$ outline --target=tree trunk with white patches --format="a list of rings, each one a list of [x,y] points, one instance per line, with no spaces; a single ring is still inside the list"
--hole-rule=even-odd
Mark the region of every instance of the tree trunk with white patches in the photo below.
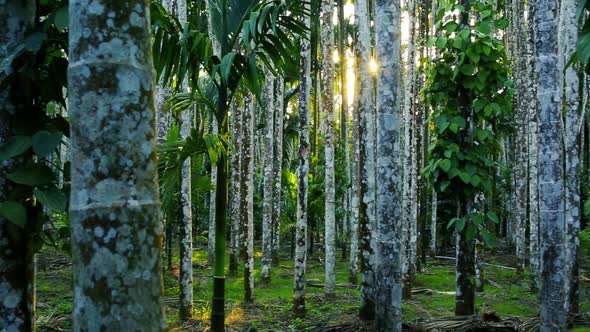
[[[192,318],[193,306],[193,284],[192,261],[193,242],[192,235],[192,208],[191,185],[192,176],[191,173],[191,161],[189,157],[182,165],[181,174],[180,200],[182,215],[182,221],[180,229],[180,288],[179,286],[180,295],[179,318],[185,320]],[[163,0],[162,4],[169,14],[177,18],[182,25],[186,24],[187,18],[187,5],[185,0]],[[186,111],[181,114],[180,134],[181,138],[185,139],[190,136],[193,115],[191,111]],[[185,80],[180,87],[182,91],[189,83]],[[159,108],[156,112],[156,119],[161,112]],[[161,129],[158,121],[157,132]]]
[[[540,268],[539,215],[539,187],[538,164],[539,157],[538,152],[539,148],[538,133],[537,102],[536,94],[537,84],[537,80],[535,66],[534,43],[534,26],[530,13],[527,22],[527,45],[526,49],[527,55],[527,74],[526,93],[525,100],[528,104],[527,109],[528,109],[529,157],[529,249],[531,280],[531,290],[534,292],[538,291],[540,284]],[[533,4],[527,3],[527,12],[531,13],[533,9]]]
[[[400,261],[401,251],[400,239],[398,235],[402,228],[402,194],[401,190],[402,172],[402,157],[401,128],[403,119],[401,106],[403,101],[400,95],[401,62],[400,3],[396,0],[376,0],[376,55],[379,66],[377,77],[377,124],[376,161],[378,189],[377,196],[377,221],[376,240],[377,283],[378,291],[376,295],[376,326],[378,331],[402,331],[402,311],[401,302],[402,294]]]
[[[264,137],[264,151],[263,156],[264,162],[263,175],[263,209],[262,232],[262,251],[263,253],[261,275],[262,283],[266,284],[270,283],[271,277],[272,249],[272,222],[273,200],[273,190],[274,142],[274,93],[275,77],[267,68],[265,71],[265,83],[263,92],[264,100],[263,108],[265,120]]]
[[[272,219],[273,219],[272,255],[273,264],[278,265],[280,258],[280,240],[282,189],[283,155],[284,116],[284,92],[285,84],[283,76],[279,76],[276,81],[274,93],[274,110],[275,114],[274,118],[275,128],[274,126],[275,137],[274,141],[275,145],[274,149],[275,153],[273,171],[274,187]]]
[[[69,5],[69,16],[77,18],[70,21],[69,67],[68,72],[72,146],[72,172],[70,218],[72,227],[72,248],[75,286],[74,290],[73,331],[161,331],[165,324],[162,299],[161,252],[162,233],[160,219],[155,145],[156,141],[154,98],[154,83],[148,1],[113,2],[101,0],[86,1],[72,0]]]
[[[299,119],[298,123],[299,137],[298,159],[299,163],[297,171],[298,186],[297,193],[297,218],[295,239],[296,243],[295,254],[294,288],[293,303],[293,312],[295,316],[300,317],[305,316],[305,310],[306,290],[305,286],[307,244],[308,190],[309,158],[310,147],[309,128],[311,77],[310,73],[311,67],[311,48],[310,41],[305,38],[301,40],[301,57],[299,107]],[[304,19],[305,26],[310,26],[310,19],[307,15]],[[310,8],[309,2],[305,7]]]
[[[358,24],[356,41],[358,72],[360,82],[358,112],[357,112],[359,127],[359,152],[360,186],[359,227],[361,282],[361,301],[359,315],[362,320],[369,321],[374,319],[375,315],[376,278],[375,273],[375,241],[373,233],[375,232],[375,197],[376,193],[375,182],[375,132],[374,128],[375,110],[373,87],[373,78],[370,71],[370,66],[372,46],[370,21],[369,16],[369,5],[367,0],[359,0],[355,7],[355,20]]]
[[[254,154],[255,124],[255,102],[251,94],[247,94],[244,98],[244,103],[242,115],[242,120],[243,130],[241,156],[242,174],[241,206],[242,212],[243,253],[244,269],[244,301],[248,303],[253,302],[254,276],[254,214],[253,210],[254,206]]]
[[[216,189],[211,189],[209,197],[209,220],[208,239],[207,260],[209,265],[213,265],[215,257],[215,247],[216,229],[215,225],[216,207]],[[216,186],[217,182],[217,174],[218,174],[216,165],[211,162],[210,181],[212,187]],[[216,117],[212,114],[210,117],[210,130],[212,134],[218,134],[218,127]]]
[[[238,266],[239,248],[241,248],[241,222],[240,218],[242,209],[241,203],[242,183],[241,185],[242,171],[241,159],[242,145],[242,105],[234,102],[233,112],[231,118],[232,142],[233,148],[231,151],[231,183],[232,189],[230,194],[231,198],[230,216],[231,234],[229,264],[229,269],[228,274],[233,275],[237,275],[238,271]]]
[[[437,213],[438,203],[436,190],[432,190],[432,200],[431,221],[430,248],[431,256],[435,256],[437,253]]]
[[[403,151],[404,159],[402,188],[403,186],[403,220],[401,248],[402,252],[402,270],[403,298],[407,299],[411,298],[412,283],[415,277],[416,269],[417,227],[417,198],[416,149],[414,93],[416,81],[415,70],[415,31],[414,27],[415,17],[415,4],[414,0],[407,1],[408,11],[408,24],[410,28],[410,34],[407,47],[408,51],[407,72],[405,80],[404,107],[404,136]]]
[[[32,244],[30,238],[26,236],[27,230],[20,228],[0,216],[0,327],[8,331],[31,332],[35,330],[35,264]],[[5,1],[0,4],[0,59],[4,59],[9,53],[11,44],[17,42],[22,39],[27,28],[33,25],[35,17],[35,1],[28,0],[26,1]],[[11,87],[9,86],[0,93],[0,145],[4,144],[10,136],[16,134],[12,131],[10,118],[22,110],[22,106],[12,100],[11,95]],[[9,172],[10,174],[18,164],[12,161],[5,161],[0,164],[0,202],[7,200],[14,189],[6,177]],[[0,73],[0,80],[4,78],[4,73]]]
[[[564,244],[565,230],[565,202],[564,198],[565,186],[563,175],[564,170],[561,162],[554,162],[563,160],[564,152],[562,139],[563,131],[561,116],[562,106],[563,59],[559,55],[558,39],[559,33],[559,10],[557,2],[549,0],[536,0],[534,13],[536,62],[538,77],[537,97],[539,104],[539,179],[541,266],[541,293],[540,300],[541,308],[540,327],[541,331],[566,331],[566,313],[564,304],[566,299],[563,287],[565,279],[565,248]]]
[[[334,10],[334,4],[333,0],[323,0],[321,10],[322,14],[321,39],[322,61],[322,91],[321,108],[325,118],[325,144],[324,148],[325,154],[325,233],[324,237],[325,243],[325,285],[324,292],[326,297],[334,297],[336,292],[335,287],[335,246],[336,232],[335,203],[335,155],[334,122],[334,107],[333,103],[334,87],[334,64],[331,58],[334,46],[334,38],[333,34],[332,21]]]
[[[580,96],[579,87],[578,64],[573,64],[566,69],[564,75],[564,95],[563,99],[565,112],[565,176],[566,180],[565,205],[565,271],[566,275],[565,279],[566,313],[577,312],[579,295],[578,282],[579,274],[577,261],[579,244],[578,234],[580,230],[581,213],[580,162],[580,130],[582,126],[579,102]],[[560,8],[559,33],[559,54],[563,55],[562,63],[567,63],[576,50],[578,39],[578,0],[562,0]]]

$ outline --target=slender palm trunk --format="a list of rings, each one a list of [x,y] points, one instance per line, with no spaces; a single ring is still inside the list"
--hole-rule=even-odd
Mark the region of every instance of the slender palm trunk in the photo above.
[[[435,256],[437,253],[437,211],[438,205],[437,194],[435,190],[432,190],[432,197],[431,220],[431,226],[430,233],[431,231],[430,237],[431,235],[430,242],[430,248],[431,256]]]
[[[148,1],[133,1],[118,3],[107,1],[95,1],[91,7],[84,1],[72,0],[69,4],[70,25],[68,87],[72,134],[72,176],[70,218],[72,226],[72,242],[75,286],[74,291],[73,330],[161,331],[165,325],[161,294],[162,290],[161,261],[161,231],[156,166],[155,133],[154,85]],[[112,161],[128,160],[124,167]]]
[[[26,234],[26,230],[17,227],[4,218],[0,216],[0,297],[3,301],[0,305],[0,327],[10,331],[32,332],[35,328],[35,264],[31,240]],[[0,58],[4,59],[8,54],[9,46],[23,38],[26,29],[33,24],[35,17],[35,1],[29,0],[25,1],[6,1],[0,4]],[[22,107],[11,99],[11,89],[9,87],[0,93],[0,145],[4,144],[11,135],[15,134],[10,126],[10,118],[18,112],[22,112]],[[17,163],[10,161],[0,162],[0,202],[5,201],[14,189],[6,177],[7,173],[12,172]],[[0,74],[1,80],[4,74]]]
[[[355,20],[358,25],[357,30],[356,47],[358,55],[358,72],[360,84],[358,109],[357,113],[359,128],[359,166],[360,174],[359,179],[360,185],[359,202],[359,235],[361,279],[361,300],[359,316],[363,320],[373,320],[375,316],[375,289],[376,285],[375,268],[375,240],[373,236],[375,215],[375,169],[374,138],[374,118],[373,79],[371,75],[369,64],[371,60],[371,39],[369,13],[369,5],[367,0],[359,0],[355,5]]]
[[[327,297],[331,297],[335,296],[335,242],[336,235],[335,202],[335,174],[334,169],[335,165],[334,112],[333,98],[334,90],[334,77],[333,79],[334,66],[331,56],[334,46],[334,40],[332,24],[332,20],[334,9],[334,5],[333,0],[322,0],[322,36],[321,40],[322,58],[322,88],[323,86],[321,105],[322,110],[325,116],[325,224],[325,287],[324,292]]]
[[[311,63],[311,49],[309,39],[301,39],[301,46],[300,92],[299,99],[299,144],[298,155],[299,165],[297,171],[298,184],[297,199],[297,213],[296,236],[294,285],[293,306],[293,311],[296,316],[301,317],[305,315],[305,307],[306,291],[305,287],[307,236],[308,179],[309,167],[309,151],[310,147],[309,134],[310,95],[311,85],[311,77],[310,73]],[[310,25],[310,20],[308,16],[304,19],[306,27]]]
[[[565,170],[566,174],[565,211],[565,270],[566,276],[565,280],[566,312],[577,312],[579,295],[578,282],[579,275],[577,263],[579,242],[578,235],[580,228],[581,211],[580,164],[580,144],[579,140],[583,117],[581,117],[579,103],[580,98],[578,68],[577,64],[569,67],[565,70],[564,84],[565,122]],[[560,8],[559,35],[559,54],[563,55],[562,63],[567,63],[576,50],[578,39],[578,1],[572,0],[562,0]]]
[[[242,213],[243,252],[244,270],[244,298],[245,302],[253,302],[254,276],[254,214],[253,210],[254,204],[254,177],[255,173],[254,164],[255,116],[255,102],[250,94],[247,94],[244,99],[244,106],[242,116],[243,131],[242,142],[242,203],[241,201]]]
[[[268,68],[265,72],[264,101],[264,115],[265,119],[264,140],[264,167],[263,172],[264,176],[263,181],[263,210],[262,233],[262,249],[263,253],[261,275],[262,283],[266,284],[270,283],[271,275],[272,251],[272,230],[273,192],[274,141],[274,90],[275,78]]]
[[[278,265],[280,258],[280,241],[282,190],[283,155],[284,116],[284,90],[285,84],[283,76],[278,76],[275,86],[274,108],[275,116],[275,129],[274,127],[275,137],[275,155],[273,173],[274,185],[273,208],[273,229],[272,248],[273,264]]]
[[[536,0],[535,4],[534,17],[535,28],[536,62],[538,77],[537,97],[539,104],[539,143],[539,172],[540,225],[541,261],[541,331],[566,331],[566,314],[564,304],[566,299],[563,288],[565,260],[565,250],[563,241],[565,234],[565,203],[564,199],[565,185],[563,177],[563,164],[557,161],[563,160],[564,152],[562,143],[563,131],[561,118],[562,106],[562,100],[563,60],[559,55],[558,41],[559,31],[558,3],[550,0]]]
[[[241,181],[242,175],[241,153],[242,151],[242,105],[234,104],[231,120],[232,120],[232,142],[233,148],[231,152],[231,184],[232,188],[231,193],[230,221],[231,229],[231,241],[230,246],[231,250],[229,258],[229,269],[228,274],[233,275],[237,275],[238,271],[238,265],[239,249],[242,243],[240,226],[241,222],[240,218],[242,209],[241,203],[242,185]]]
[[[215,217],[217,213],[216,208],[216,189],[210,190],[209,201],[208,243],[207,259],[209,265],[213,265],[215,259],[216,237],[216,226]],[[217,165],[211,164],[210,179],[211,186],[216,186],[218,182],[218,169]],[[212,134],[219,134],[217,121],[215,115],[210,115],[210,130]]]
[[[376,298],[376,325],[378,331],[401,331],[402,316],[401,299],[402,294],[400,261],[401,247],[398,235],[402,227],[402,194],[400,190],[402,178],[401,173],[403,167],[401,163],[402,152],[401,135],[402,113],[401,107],[402,99],[400,95],[401,61],[400,2],[396,0],[376,0],[376,55],[379,66],[377,81],[377,145],[376,161],[378,187],[377,198],[377,248],[376,246],[378,291]]]

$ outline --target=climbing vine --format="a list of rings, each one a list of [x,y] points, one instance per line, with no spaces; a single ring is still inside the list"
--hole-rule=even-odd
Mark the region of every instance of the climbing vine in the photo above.
[[[427,80],[423,93],[424,99],[432,108],[433,141],[429,147],[429,161],[423,173],[441,197],[445,197],[454,202],[473,201],[476,195],[492,191],[498,167],[503,167],[496,160],[501,151],[500,139],[509,129],[513,89],[504,44],[500,37],[508,24],[507,19],[500,19],[492,1],[471,1],[469,8],[455,1],[445,1],[437,13],[436,28],[439,34],[427,42],[429,47],[435,47],[436,54],[427,73]],[[469,240],[478,234],[486,244],[493,245],[495,240],[491,233],[482,226],[487,220],[497,223],[499,217],[492,211],[484,213],[475,210],[451,220],[448,227],[454,226],[458,232],[465,231]],[[470,22],[469,17],[478,18]]]

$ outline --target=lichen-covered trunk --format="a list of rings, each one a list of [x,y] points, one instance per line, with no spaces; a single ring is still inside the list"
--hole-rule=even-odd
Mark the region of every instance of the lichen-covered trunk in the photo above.
[[[359,89],[358,110],[356,114],[359,128],[359,160],[358,164],[359,170],[359,235],[361,282],[361,297],[359,315],[362,320],[369,321],[375,318],[375,291],[376,287],[375,268],[375,241],[373,236],[375,215],[375,188],[374,119],[373,80],[370,70],[371,55],[372,51],[369,12],[369,3],[365,0],[359,0],[355,5],[355,19],[357,26],[356,50],[357,54],[357,70],[359,77]]]
[[[241,197],[242,187],[241,180],[242,176],[241,173],[242,169],[241,164],[242,138],[242,106],[235,102],[231,118],[232,142],[233,148],[231,151],[231,191],[230,221],[231,229],[229,265],[229,269],[228,274],[233,275],[237,275],[238,271],[238,266],[239,248],[242,248],[241,235],[240,218],[242,209],[241,202]]]
[[[264,98],[264,106],[263,106],[265,122],[264,135],[264,151],[263,156],[264,162],[263,175],[263,209],[262,232],[262,249],[263,255],[262,259],[261,278],[263,284],[270,284],[271,274],[272,252],[272,222],[273,200],[274,190],[273,186],[274,182],[273,176],[274,156],[274,88],[276,79],[269,69],[265,69],[265,82],[263,94]]]
[[[435,256],[437,253],[437,214],[438,202],[436,190],[432,189],[432,202],[431,215],[430,244],[430,252],[431,256]]]
[[[537,80],[535,66],[534,43],[534,25],[532,22],[532,18],[529,14],[527,21],[527,43],[526,48],[527,56],[526,73],[527,79],[525,100],[528,104],[527,109],[528,109],[529,157],[529,175],[528,173],[529,186],[529,257],[531,277],[531,290],[537,292],[540,286],[540,272],[539,211],[538,152],[538,143],[537,97],[536,99]],[[532,3],[527,3],[526,11],[531,13],[533,9]]]
[[[524,1],[512,1],[513,23],[515,38],[513,38],[514,45],[512,45],[515,66],[514,67],[514,72],[516,92],[514,100],[514,112],[515,130],[512,144],[514,157],[512,171],[514,186],[513,194],[514,196],[514,203],[512,214],[513,230],[513,237],[516,249],[517,263],[517,268],[519,272],[524,271],[526,254],[527,197],[527,168],[528,164],[527,151],[527,130],[526,122],[527,118],[528,106],[525,96],[527,83],[526,78],[526,30],[524,18]]]
[[[161,250],[162,240],[156,167],[154,85],[148,1],[136,1],[116,2],[100,0],[87,1],[73,0],[69,5],[70,20],[68,86],[71,121],[72,153],[72,172],[70,217],[72,228],[72,247],[74,279],[73,331],[161,331],[165,325],[162,301]]]
[[[401,106],[403,101],[400,95],[401,61],[400,2],[396,0],[376,0],[376,46],[375,50],[378,64],[376,105],[377,114],[376,167],[377,172],[376,179],[378,184],[376,217],[377,221],[376,237],[377,277],[376,308],[376,326],[378,331],[402,331],[402,314],[401,299],[402,295],[400,262],[401,248],[399,233],[402,228],[402,194],[401,190],[402,174],[402,157],[401,128],[403,119]]]
[[[456,232],[456,283],[455,306],[455,316],[468,316],[474,314],[475,306],[475,255],[475,243],[473,239],[468,239],[465,230]],[[473,202],[465,202],[465,211],[462,211],[462,204],[458,200],[456,203],[457,213],[456,217],[461,218],[473,213],[472,208]]]
[[[564,86],[565,134],[565,185],[566,189],[565,196],[565,280],[566,312],[577,312],[579,295],[578,282],[579,275],[577,263],[579,242],[578,235],[580,228],[581,215],[580,160],[580,133],[583,123],[580,112],[579,103],[580,96],[579,89],[579,66],[575,64],[565,69]],[[559,54],[563,55],[562,63],[567,63],[576,50],[578,39],[578,1],[572,0],[562,0],[560,8],[559,33]]]
[[[180,294],[179,317],[182,321],[192,318],[193,306],[193,284],[192,261],[193,242],[192,235],[192,222],[191,161],[188,157],[183,164],[181,170],[180,206],[181,214],[180,237],[180,265],[179,288]],[[162,4],[169,14],[177,18],[182,25],[186,24],[187,18],[187,5],[185,0],[163,0]],[[183,139],[189,137],[192,126],[193,112],[188,109],[181,114],[180,134]],[[162,112],[161,108],[156,110],[157,128],[158,140],[160,136],[161,124],[158,116]],[[188,84],[187,79],[181,83],[181,89],[186,88]]]
[[[283,159],[283,144],[284,122],[284,90],[285,84],[283,76],[278,76],[275,86],[274,109],[275,114],[274,119],[275,124],[274,131],[275,154],[273,170],[274,187],[272,219],[273,219],[273,227],[272,248],[273,264],[278,265],[280,258],[280,238],[281,216],[281,206]]]
[[[404,115],[403,120],[404,126],[403,157],[404,162],[403,167],[403,181],[401,181],[403,189],[403,205],[402,216],[403,222],[401,247],[402,257],[401,261],[402,267],[402,274],[403,294],[404,299],[411,298],[411,293],[412,283],[415,277],[416,269],[417,229],[417,186],[416,165],[417,157],[416,153],[415,112],[414,95],[416,82],[415,69],[415,31],[414,27],[415,15],[415,0],[410,0],[407,2],[408,10],[408,22],[410,35],[407,46],[408,51],[407,70],[405,79],[404,108]]]
[[[0,328],[7,331],[32,332],[35,328],[35,266],[32,243],[30,237],[26,236],[27,231],[16,226],[0,216]],[[9,46],[24,37],[25,30],[34,23],[35,15],[35,1],[29,0],[25,1],[5,1],[0,4],[0,58],[4,60],[10,51]],[[10,86],[0,91],[0,145],[4,144],[10,136],[17,134],[12,131],[10,118],[22,111],[22,106],[12,100]],[[17,166],[15,162],[5,161],[0,164],[0,202],[7,200],[14,189],[5,176]],[[4,73],[0,73],[0,80],[4,79]]]
[[[323,0],[321,9],[322,15],[321,39],[322,61],[322,81],[321,108],[325,118],[325,178],[324,182],[325,186],[325,233],[324,237],[325,243],[325,287],[324,292],[327,297],[335,296],[335,244],[336,232],[335,203],[335,180],[334,111],[333,99],[334,89],[334,66],[331,56],[334,46],[334,40],[332,23],[334,8],[333,0]]]
[[[565,297],[563,286],[565,279],[565,249],[564,245],[565,229],[565,205],[564,194],[566,189],[563,177],[564,168],[562,162],[564,157],[563,140],[563,130],[561,117],[562,109],[562,85],[564,64],[562,59],[559,55],[558,41],[559,27],[558,3],[550,0],[536,0],[534,13],[536,66],[538,77],[537,97],[539,105],[539,180],[541,264],[541,294],[540,298],[541,310],[541,331],[566,331]]]
[[[308,195],[309,155],[310,149],[309,128],[311,78],[310,72],[311,68],[311,47],[309,39],[301,39],[301,46],[300,88],[299,97],[299,118],[298,125],[299,137],[298,158],[297,179],[298,183],[297,196],[297,215],[295,241],[296,241],[295,256],[294,288],[293,303],[293,312],[295,316],[301,317],[305,316],[305,308],[306,290],[305,286],[307,237]],[[310,19],[306,16],[303,21],[307,27],[310,23]],[[309,9],[309,3],[306,8]]]
[[[359,164],[360,159],[359,122],[359,118],[353,110],[352,141],[352,162],[351,191],[351,202],[350,235],[351,240],[350,243],[349,282],[356,285],[358,283],[359,257],[359,244],[358,240],[359,234],[359,215],[361,187],[360,167]],[[358,93],[355,95],[354,110],[358,110]]]
[[[209,219],[207,256],[207,260],[209,265],[213,265],[215,257],[216,223],[215,225],[216,207],[216,189],[210,190],[209,201]],[[210,177],[210,182],[212,187],[216,186],[218,179],[218,171],[216,166],[212,162],[211,166]],[[215,115],[210,115],[210,130],[212,134],[219,134],[217,122]]]
[[[253,302],[254,276],[254,197],[254,158],[253,153],[255,134],[255,102],[251,94],[247,94],[244,98],[244,105],[242,115],[242,120],[243,130],[241,154],[242,162],[242,189],[241,196],[243,244],[242,244],[244,267],[244,298],[245,302]]]

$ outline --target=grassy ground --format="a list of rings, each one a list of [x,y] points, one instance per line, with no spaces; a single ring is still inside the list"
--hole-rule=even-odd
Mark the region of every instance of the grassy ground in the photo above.
[[[306,319],[296,319],[290,314],[293,283],[293,262],[286,259],[273,269],[271,285],[266,287],[255,285],[255,304],[243,305],[243,279],[239,276],[228,277],[226,281],[226,308],[228,331],[246,331],[250,326],[262,331],[320,331],[326,327],[356,322],[360,290],[338,286],[336,299],[324,300],[322,288],[308,287],[307,304],[308,313]],[[71,331],[72,289],[72,272],[68,257],[51,250],[45,250],[40,254],[37,284],[38,320],[39,331]],[[493,313],[500,317],[533,317],[539,312],[537,297],[528,290],[528,275],[517,275],[515,271],[493,267],[485,267],[485,293],[478,293],[476,304],[478,314]],[[405,321],[453,316],[454,302],[454,274],[452,261],[432,260],[417,277],[414,289],[428,289],[433,291],[415,295],[411,300],[405,301],[403,307]],[[212,284],[212,269],[206,266],[206,252],[194,251],[194,278],[195,320],[185,323],[178,322],[177,315],[178,283],[175,270],[165,272],[164,282],[167,320],[172,331],[207,331],[208,325]],[[308,279],[314,279],[320,285],[323,280],[323,264],[315,257],[308,260]],[[581,311],[590,312],[590,285],[586,279],[582,280]],[[347,285],[348,264],[344,261],[337,261],[337,284]],[[489,257],[488,261],[502,262],[505,257]],[[589,329],[578,329],[574,331],[590,331]],[[261,258],[258,252],[257,265]],[[255,281],[260,279],[257,272]]]

